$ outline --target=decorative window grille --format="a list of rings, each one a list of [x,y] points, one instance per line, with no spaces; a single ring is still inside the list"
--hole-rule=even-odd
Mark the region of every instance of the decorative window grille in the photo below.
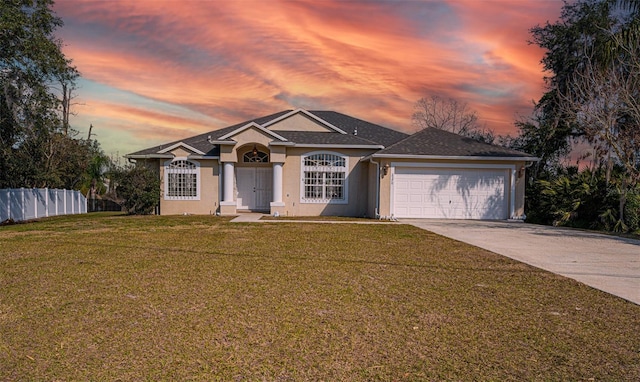
[[[347,163],[347,158],[337,154],[329,153],[315,153],[302,157],[302,181],[303,185],[302,196],[302,202],[311,203],[347,203],[346,183]]]
[[[186,160],[175,160],[165,166],[166,181],[165,198],[168,199],[196,199],[199,197],[198,186],[198,167],[196,163]]]
[[[256,151],[254,155],[254,151],[249,151],[243,155],[243,162],[248,163],[265,163],[269,162],[269,157],[268,153],[260,151]]]

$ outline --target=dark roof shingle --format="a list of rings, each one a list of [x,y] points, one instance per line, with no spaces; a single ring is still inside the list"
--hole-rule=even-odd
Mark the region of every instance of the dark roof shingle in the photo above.
[[[500,146],[481,142],[470,138],[435,128],[427,128],[402,140],[378,152],[374,155],[406,155],[429,156],[468,157],[497,157],[532,158],[533,156],[525,153]]]
[[[194,136],[164,144],[141,150],[127,155],[134,156],[155,154],[159,151],[181,142],[206,153],[206,155],[213,156],[219,155],[219,145],[213,145],[208,141],[209,135],[214,140],[252,122],[259,124],[263,124],[279,117],[291,111],[283,111],[266,116],[253,119],[229,126],[221,129],[215,130]]]
[[[343,134],[336,132],[272,131],[284,137],[289,141],[300,144],[372,145],[378,145],[387,146],[408,136],[409,135],[343,114],[331,111],[308,111],[312,114],[347,133]],[[217,140],[221,137],[252,122],[262,125],[293,111],[285,110],[280,112],[246,121],[220,129],[138,151],[127,155],[132,156],[138,156],[156,154],[165,148],[182,142],[211,156],[219,156],[219,146],[210,144],[208,140],[209,135],[213,140]],[[357,130],[357,135],[352,134]]]
[[[357,136],[387,147],[409,136],[409,135],[396,130],[391,129],[375,124],[334,111],[309,111],[313,114],[350,134],[357,130]]]
[[[379,143],[373,142],[358,136],[351,134],[346,134],[326,132],[289,131],[283,131],[273,130],[273,132],[281,136],[291,142],[295,142],[297,144],[311,144],[334,145],[352,145],[381,146]]]

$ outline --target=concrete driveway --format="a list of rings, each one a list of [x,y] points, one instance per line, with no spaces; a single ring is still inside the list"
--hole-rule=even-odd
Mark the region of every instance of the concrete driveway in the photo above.
[[[586,231],[571,229],[536,225],[517,222],[450,220],[403,219],[400,221],[448,237],[480,247],[542,269],[574,279],[590,286],[623,298],[640,305],[640,240],[627,239]]]

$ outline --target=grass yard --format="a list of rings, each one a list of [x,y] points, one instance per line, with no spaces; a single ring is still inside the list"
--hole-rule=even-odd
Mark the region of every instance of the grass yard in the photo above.
[[[206,216],[138,217],[91,214],[46,219],[38,222],[0,227],[0,380],[124,380],[292,380],[358,381],[369,380],[557,380],[640,381],[640,306],[530,266],[410,226],[377,224],[230,223],[228,218]]]

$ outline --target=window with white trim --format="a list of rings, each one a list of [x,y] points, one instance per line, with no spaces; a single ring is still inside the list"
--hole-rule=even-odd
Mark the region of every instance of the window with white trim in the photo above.
[[[183,159],[177,159],[165,164],[165,199],[188,200],[195,200],[199,199],[199,182],[198,175],[199,163]]]
[[[339,154],[322,152],[324,153],[312,153],[302,157],[302,184],[301,201],[307,203],[347,203],[347,194],[346,177],[348,165],[348,158]]]

